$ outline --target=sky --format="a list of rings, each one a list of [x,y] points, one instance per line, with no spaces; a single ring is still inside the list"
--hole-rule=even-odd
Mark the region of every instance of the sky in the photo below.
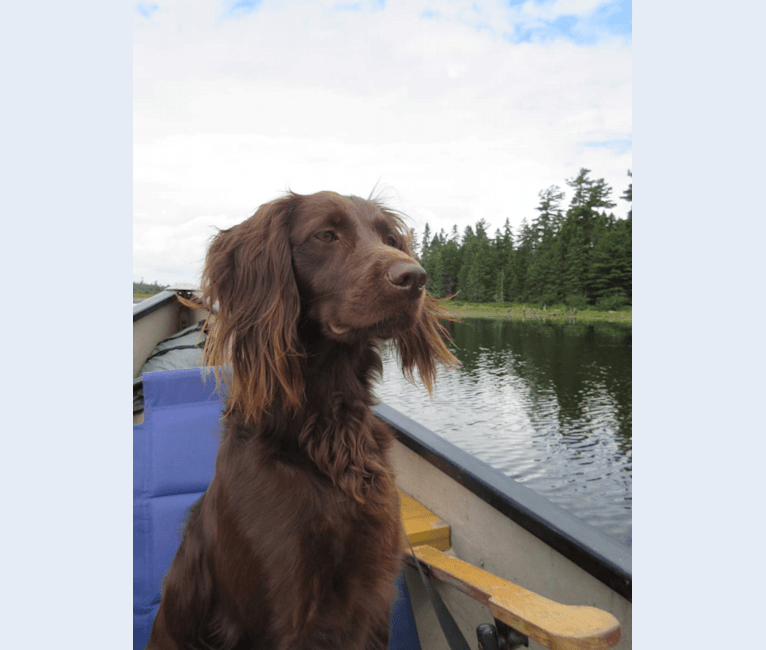
[[[6,647],[25,647],[30,626],[52,646],[61,645],[59,631],[81,612],[74,606],[97,592],[108,597],[88,600],[95,637],[113,637],[126,623],[132,565],[112,560],[131,554],[125,488],[132,480],[131,435],[104,436],[104,425],[126,406],[122,390],[133,345],[118,289],[132,257],[134,279],[195,282],[212,227],[238,221],[289,186],[304,192],[328,188],[366,195],[380,177],[422,231],[423,216],[463,225],[482,214],[494,223],[533,216],[539,190],[572,177],[583,164],[621,193],[632,161],[630,4],[551,3],[539,6],[408,2],[332,9],[334,5],[208,5],[194,2],[133,4],[86,2],[7,3],[0,25],[4,89],[2,165],[5,215],[0,268],[18,286],[4,324],[9,373],[7,431],[34,434],[4,436],[5,483],[25,487],[6,502],[6,517],[24,526],[3,579],[19,594]],[[641,128],[634,177],[638,188],[634,234],[634,427],[643,437],[635,448],[634,537],[635,600],[643,604],[633,631],[636,647],[650,646],[660,632],[667,647],[694,647],[710,640],[708,627],[672,625],[678,617],[694,620],[709,609],[710,588],[744,596],[715,603],[727,619],[754,620],[761,615],[760,572],[751,559],[763,553],[757,500],[763,491],[763,353],[760,313],[766,221],[758,196],[764,175],[766,96],[761,85],[766,3],[742,2],[725,8],[711,3],[648,1],[636,5],[635,110]],[[69,419],[73,398],[50,369],[62,369],[87,403],[87,418]],[[56,537],[57,553],[50,553],[51,528],[76,521],[92,544],[82,545],[83,534]],[[731,546],[734,529],[738,553],[725,555],[727,571],[699,572],[699,567]],[[61,345],[32,348],[24,342],[50,340],[51,314],[75,315],[54,322]],[[131,125],[131,27],[126,11],[133,13],[134,120]],[[30,601],[42,604],[52,624],[41,628]],[[85,292],[59,285],[73,277],[88,283]],[[130,250],[131,198],[135,244]],[[661,589],[669,580],[685,589]]]
[[[432,232],[488,221],[491,236],[508,219],[513,229],[535,216],[541,190],[556,184],[571,196],[565,183],[584,167],[613,187],[614,215],[624,218],[630,206],[619,198],[632,180],[626,174],[632,167],[632,4],[623,0],[477,1],[422,0],[318,1],[225,0],[160,1],[135,4],[133,35],[133,279],[166,284],[199,282],[207,244],[218,228],[227,228],[249,217],[259,206],[291,190],[303,194],[324,190],[367,197],[375,187],[390,207],[402,211],[419,238],[427,222]]]

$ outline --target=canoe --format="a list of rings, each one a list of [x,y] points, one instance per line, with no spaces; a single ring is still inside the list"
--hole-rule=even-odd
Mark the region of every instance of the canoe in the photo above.
[[[431,589],[444,603],[472,648],[479,647],[478,629],[484,624],[481,634],[518,635],[515,639],[533,648],[580,649],[632,648],[632,584],[631,549],[572,515],[492,467],[476,459],[385,403],[375,407],[376,415],[391,426],[396,436],[392,457],[400,495],[403,523],[410,543],[392,619],[392,647],[435,650],[448,647],[427,588],[415,566],[416,555]],[[188,286],[168,289],[133,306],[134,443],[134,648],[142,648],[159,599],[159,583],[175,552],[184,511],[200,496],[212,474],[220,404],[212,395],[214,382],[201,381],[199,327],[207,313],[188,309],[176,299],[190,290]],[[162,458],[163,441],[178,438],[185,435],[183,463],[169,452]],[[190,480],[186,493],[172,482],[178,467],[189,473],[197,462],[201,469]],[[484,650],[494,647],[491,637],[482,637]],[[202,394],[194,412],[191,394]],[[160,544],[159,529],[171,531]],[[144,452],[148,449],[156,455],[148,462]],[[152,470],[162,486],[146,476]],[[154,400],[166,400],[161,409]]]

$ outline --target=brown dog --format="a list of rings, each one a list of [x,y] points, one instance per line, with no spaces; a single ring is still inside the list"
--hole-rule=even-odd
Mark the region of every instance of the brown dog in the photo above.
[[[435,362],[453,366],[456,360],[444,344],[435,301],[425,292],[426,274],[413,257],[409,234],[400,219],[377,201],[323,192],[306,196],[291,194],[261,207],[250,219],[215,236],[207,255],[200,304],[211,311],[205,353],[207,363],[217,367],[231,364],[222,438],[213,479],[206,493],[191,509],[182,541],[168,574],[148,648],[285,649],[386,649],[389,635],[389,613],[401,559],[399,506],[388,456],[393,434],[371,413],[373,383],[382,370],[379,343],[390,338],[397,347],[405,374],[411,378],[415,367],[430,392],[435,376]]]

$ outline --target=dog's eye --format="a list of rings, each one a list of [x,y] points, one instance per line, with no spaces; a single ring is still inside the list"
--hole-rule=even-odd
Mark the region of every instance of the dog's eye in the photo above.
[[[330,242],[334,241],[338,239],[334,232],[329,230],[327,231],[323,231],[315,235],[318,240],[325,242]]]
[[[389,246],[396,247],[397,245],[397,240],[395,236],[391,234],[390,233],[387,237],[387,243]]]

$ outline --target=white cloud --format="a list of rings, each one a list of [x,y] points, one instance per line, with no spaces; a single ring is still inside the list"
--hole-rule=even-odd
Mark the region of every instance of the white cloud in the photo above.
[[[553,183],[562,186],[584,166],[608,181],[617,198],[627,186],[631,155],[583,144],[631,138],[631,51],[620,39],[582,48],[561,39],[548,44],[510,44],[501,37],[515,16],[498,3],[483,3],[479,10],[449,2],[388,2],[384,11],[332,11],[332,3],[265,3],[246,18],[224,20],[222,7],[194,1],[163,4],[146,20],[139,15],[134,33],[134,277],[164,282],[197,280],[211,223],[224,227],[248,217],[261,204],[290,189],[304,193],[327,189],[366,196],[377,182],[390,189],[393,207],[406,211],[420,234],[427,218],[433,231],[460,229],[482,217],[490,221],[492,234],[509,217],[513,226],[534,215],[538,192]],[[418,18],[427,7],[443,17],[435,19]],[[586,12],[594,3],[582,2],[566,5]],[[476,30],[471,20],[489,25]]]

